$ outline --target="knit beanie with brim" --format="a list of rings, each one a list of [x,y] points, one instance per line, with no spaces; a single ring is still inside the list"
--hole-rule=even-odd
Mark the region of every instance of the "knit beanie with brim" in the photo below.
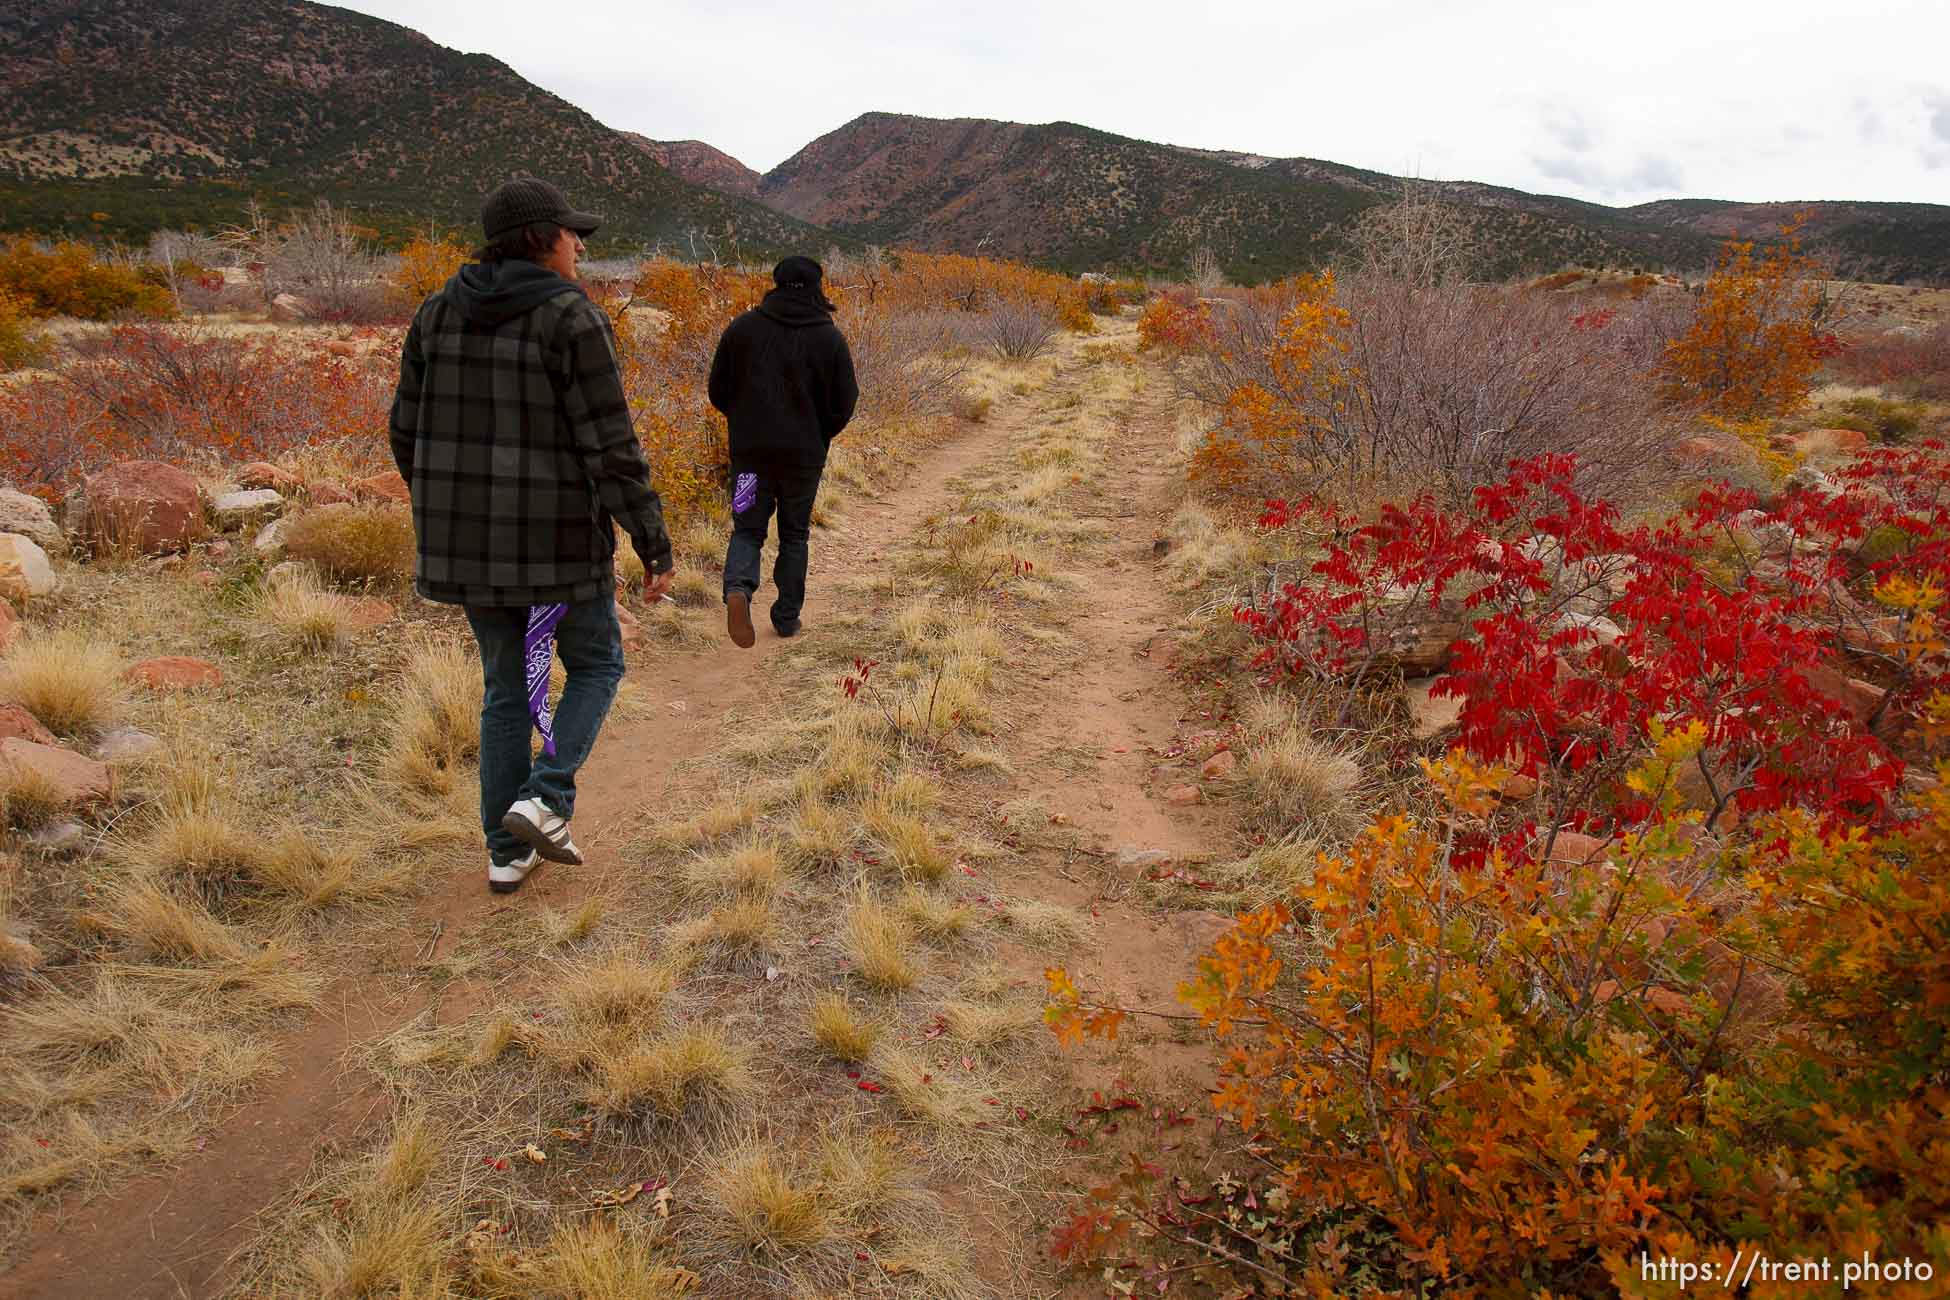
[[[780,289],[808,291],[821,308],[829,312],[835,311],[837,306],[823,295],[823,268],[819,263],[807,257],[795,255],[784,259],[777,264],[773,273],[775,284]]]

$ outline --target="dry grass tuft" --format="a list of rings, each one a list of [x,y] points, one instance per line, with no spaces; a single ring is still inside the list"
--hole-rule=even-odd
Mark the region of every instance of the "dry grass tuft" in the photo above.
[[[0,698],[18,703],[55,734],[72,737],[96,734],[118,718],[126,698],[122,663],[118,655],[99,639],[68,630],[24,639],[0,661]]]
[[[352,639],[354,628],[350,606],[345,598],[321,589],[306,571],[273,587],[262,602],[263,618],[299,648],[311,652],[331,650]]]
[[[679,984],[679,971],[668,961],[644,963],[619,950],[574,965],[560,966],[550,983],[553,1004],[574,1027],[616,1027],[640,1036],[659,1024],[666,1000]]]
[[[966,1001],[955,1001],[947,1004],[943,1012],[949,1036],[958,1042],[978,1051],[993,1053],[1019,1046],[1030,1039],[1041,1022],[1034,1010],[1019,1004],[996,1005]]]
[[[210,913],[200,900],[181,897],[153,881],[143,880],[124,887],[109,906],[112,923],[119,932],[140,947],[166,959],[191,962],[234,961],[243,959],[247,949],[245,939]]]
[[[445,798],[457,789],[461,770],[478,756],[483,684],[480,663],[469,649],[454,641],[428,641],[415,648],[406,664],[398,692],[394,730],[380,766],[387,782],[410,793]]]
[[[869,1058],[868,1068],[907,1115],[928,1124],[951,1130],[966,1130],[998,1113],[983,1100],[988,1094],[978,1089],[978,1081],[958,1069],[951,1072],[932,1065],[909,1048],[893,1042],[882,1043]]]
[[[694,896],[706,896],[769,899],[778,893],[788,881],[788,874],[779,846],[771,840],[755,840],[723,853],[695,856],[684,864],[682,881],[687,891]]]
[[[557,1226],[543,1251],[525,1260],[518,1276],[511,1280],[518,1292],[542,1300],[675,1300],[693,1293],[696,1276],[668,1262],[650,1242],[636,1237],[625,1237],[612,1222],[597,1219]]]
[[[672,847],[687,847],[708,843],[750,828],[764,815],[765,803],[754,791],[746,790],[711,805],[685,821],[660,828],[652,838],[656,844]]]
[[[67,808],[67,800],[61,786],[45,773],[12,763],[0,763],[0,828],[35,829],[53,820]]]
[[[1338,838],[1353,834],[1363,824],[1364,816],[1358,792],[1363,772],[1355,758],[1326,746],[1296,727],[1273,733],[1247,755],[1227,784],[1244,795],[1258,828],[1272,838],[1298,833]]]
[[[803,798],[787,833],[788,850],[793,861],[807,869],[825,869],[835,867],[845,859],[853,846],[853,824],[845,814],[812,798]]]
[[[886,795],[880,795],[869,801],[862,809],[862,821],[869,833],[879,842],[903,877],[911,880],[938,881],[952,868],[952,860],[923,821]]]
[[[169,797],[160,815],[147,834],[129,846],[123,855],[138,872],[210,881],[241,880],[254,876],[266,846],[259,833],[195,795]]]
[[[816,1000],[809,1011],[810,1031],[814,1040],[827,1055],[838,1060],[851,1063],[864,1060],[872,1050],[881,1033],[881,1026],[872,1020],[856,1014],[851,1003],[839,993],[826,993]]]
[[[316,507],[290,518],[283,535],[286,553],[315,567],[335,581],[401,587],[412,581],[415,562],[415,537],[411,512],[395,503],[343,503]]]
[[[833,1217],[818,1186],[809,1186],[776,1163],[772,1153],[754,1145],[735,1150],[718,1163],[707,1184],[710,1197],[724,1224],[739,1244],[755,1254],[772,1257],[814,1249],[827,1243],[835,1233]]]
[[[920,976],[912,959],[909,932],[901,915],[862,888],[848,914],[846,925],[847,951],[860,978],[871,987],[885,991],[898,991],[912,987]]]
[[[601,920],[606,907],[600,898],[592,897],[586,899],[572,911],[560,912],[552,908],[542,908],[538,920],[545,943],[552,947],[563,947],[587,937]]]
[[[1031,943],[1039,947],[1061,949],[1073,946],[1084,938],[1088,931],[1088,920],[1074,909],[1045,901],[1029,899],[1012,901],[1003,908],[1003,917]]]
[[[863,710],[855,709],[836,715],[824,751],[806,767],[801,777],[801,795],[819,798],[865,795],[873,790],[883,766],[892,758],[884,743],[874,734]]]
[[[750,1049],[733,1042],[716,1026],[689,1026],[653,1043],[594,1062],[586,1102],[614,1118],[628,1118],[653,1113],[667,1119],[701,1123],[727,1119],[735,1109],[750,1100],[756,1090]]]
[[[898,904],[902,917],[913,931],[931,939],[942,940],[958,938],[966,934],[973,920],[973,909],[952,898],[933,894],[911,885],[901,894]]]
[[[819,1145],[819,1176],[822,1189],[836,1219],[859,1225],[883,1223],[901,1209],[932,1209],[932,1200],[917,1188],[917,1174],[897,1135],[888,1129],[863,1130],[848,1124],[822,1134]]]

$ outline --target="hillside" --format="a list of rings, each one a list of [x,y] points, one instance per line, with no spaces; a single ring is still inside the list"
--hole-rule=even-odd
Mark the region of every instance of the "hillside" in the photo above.
[[[622,132],[624,136],[644,151],[661,166],[683,180],[721,192],[749,199],[756,199],[760,174],[726,153],[698,140],[658,141],[634,132]]]
[[[139,235],[160,225],[212,225],[236,219],[253,196],[279,208],[329,196],[390,236],[433,222],[471,230],[482,194],[501,178],[526,171],[552,178],[579,204],[606,217],[597,250],[625,250],[658,242],[688,252],[695,234],[726,256],[826,245],[831,238],[762,206],[681,180],[630,140],[488,56],[460,54],[395,23],[301,0],[12,0],[0,14],[0,224],[6,228]]]

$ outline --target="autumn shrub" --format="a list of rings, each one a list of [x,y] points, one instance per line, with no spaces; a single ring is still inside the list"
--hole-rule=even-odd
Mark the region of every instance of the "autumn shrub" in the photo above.
[[[1839,379],[1855,385],[1883,385],[1904,396],[1939,401],[1950,400],[1950,323],[1923,330],[1912,327],[1850,337],[1826,364]]]
[[[412,579],[415,562],[415,535],[410,512],[395,503],[336,503],[313,508],[291,518],[284,526],[283,545],[291,557],[308,562],[337,582],[402,587]]]
[[[10,291],[0,289],[0,372],[37,364],[46,358],[47,348],[23,299]]]
[[[1893,443],[1906,442],[1924,432],[1929,415],[1928,408],[1922,402],[1893,400],[1862,395],[1843,399],[1836,414],[1830,415],[1822,422],[1832,427],[1853,429],[1870,435],[1878,441]]]
[[[1094,314],[1109,316],[1117,315],[1126,306],[1145,303],[1150,295],[1146,285],[1140,280],[1125,278],[1121,279],[1104,276],[1085,276],[1080,279],[1079,286],[1085,306]]]
[[[1832,329],[1841,314],[1821,284],[1822,264],[1800,247],[1798,219],[1783,228],[1779,241],[1762,251],[1751,241],[1730,241],[1722,247],[1713,271],[1701,289],[1692,322],[1667,348],[1659,367],[1668,397],[1733,420],[1788,415],[1806,402],[1822,364],[1841,350]]]
[[[1796,486],[1764,506],[1747,494],[1714,490],[1673,520],[1626,525],[1612,506],[1579,495],[1575,466],[1549,456],[1524,463],[1453,511],[1426,499],[1385,507],[1371,525],[1275,505],[1269,525],[1311,528],[1318,558],[1306,575],[1242,614],[1268,649],[1262,666],[1345,686],[1439,622],[1454,630],[1436,690],[1463,703],[1456,750],[1425,763],[1408,812],[1382,816],[1345,853],[1322,857],[1289,897],[1239,917],[1183,990],[1218,1054],[1214,1102],[1259,1158],[1252,1216],[1194,1212],[1211,1198],[1144,1157],[1079,1207],[1054,1244],[1073,1263],[1128,1256],[1146,1240],[1170,1242],[1173,1266],[1309,1294],[1671,1296],[1674,1283],[1646,1276],[1642,1255],[1732,1266],[1738,1257],[1909,1260],[1908,1280],[1878,1294],[1935,1296],[1950,1264],[1950,1113],[1943,1100],[1950,1036],[1950,699],[1950,646],[1937,619],[1950,586],[1950,456],[1932,446],[1870,451],[1826,487]],[[1060,1035],[1115,1034],[1129,1015],[1051,970],[1049,1020]],[[1908,539],[1886,559],[1865,558],[1862,542],[1888,528]],[[1935,762],[1935,780],[1904,783],[1904,765]]]
[[[469,260],[470,250],[449,236],[416,235],[400,252],[397,264],[387,278],[403,305],[412,310],[441,287]]]
[[[145,275],[142,268],[102,260],[90,246],[69,240],[47,246],[23,235],[0,242],[0,295],[10,296],[34,317],[62,316],[98,321],[133,315],[165,318],[175,314],[175,303],[160,278]]]
[[[55,497],[82,476],[118,460],[142,458],[192,464],[271,459],[298,448],[330,445],[349,452],[354,463],[379,456],[396,377],[389,366],[309,352],[288,345],[224,335],[205,326],[120,325],[103,338],[84,341],[49,359],[51,374],[0,390],[0,419],[10,434],[0,446],[0,475]]]
[[[1047,350],[1059,330],[1058,321],[1045,307],[1032,301],[1004,301],[991,306],[977,319],[976,336],[1000,358],[1016,361],[1032,360]]]
[[[903,251],[889,267],[862,271],[860,289],[874,305],[899,310],[946,310],[981,314],[1003,304],[1035,305],[1052,315],[1064,329],[1087,333],[1096,328],[1082,284],[1068,277],[1013,262],[954,254],[937,254]]]
[[[1428,490],[1447,503],[1461,503],[1476,486],[1496,480],[1510,460],[1555,450],[1576,451],[1582,484],[1618,492],[1654,489],[1668,436],[1647,372],[1647,338],[1611,309],[1585,313],[1548,296],[1450,278],[1425,281],[1367,271],[1299,277],[1211,302],[1147,308],[1150,338],[1177,340],[1176,382],[1208,412],[1212,425],[1193,457],[1192,474],[1220,495],[1243,501],[1330,491],[1347,501]]]

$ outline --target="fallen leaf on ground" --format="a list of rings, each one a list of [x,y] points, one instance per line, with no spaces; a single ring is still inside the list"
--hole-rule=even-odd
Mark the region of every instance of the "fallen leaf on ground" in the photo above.
[[[541,1164],[546,1162],[547,1158],[546,1154],[534,1143],[528,1143],[523,1149],[522,1154],[530,1163]]]

